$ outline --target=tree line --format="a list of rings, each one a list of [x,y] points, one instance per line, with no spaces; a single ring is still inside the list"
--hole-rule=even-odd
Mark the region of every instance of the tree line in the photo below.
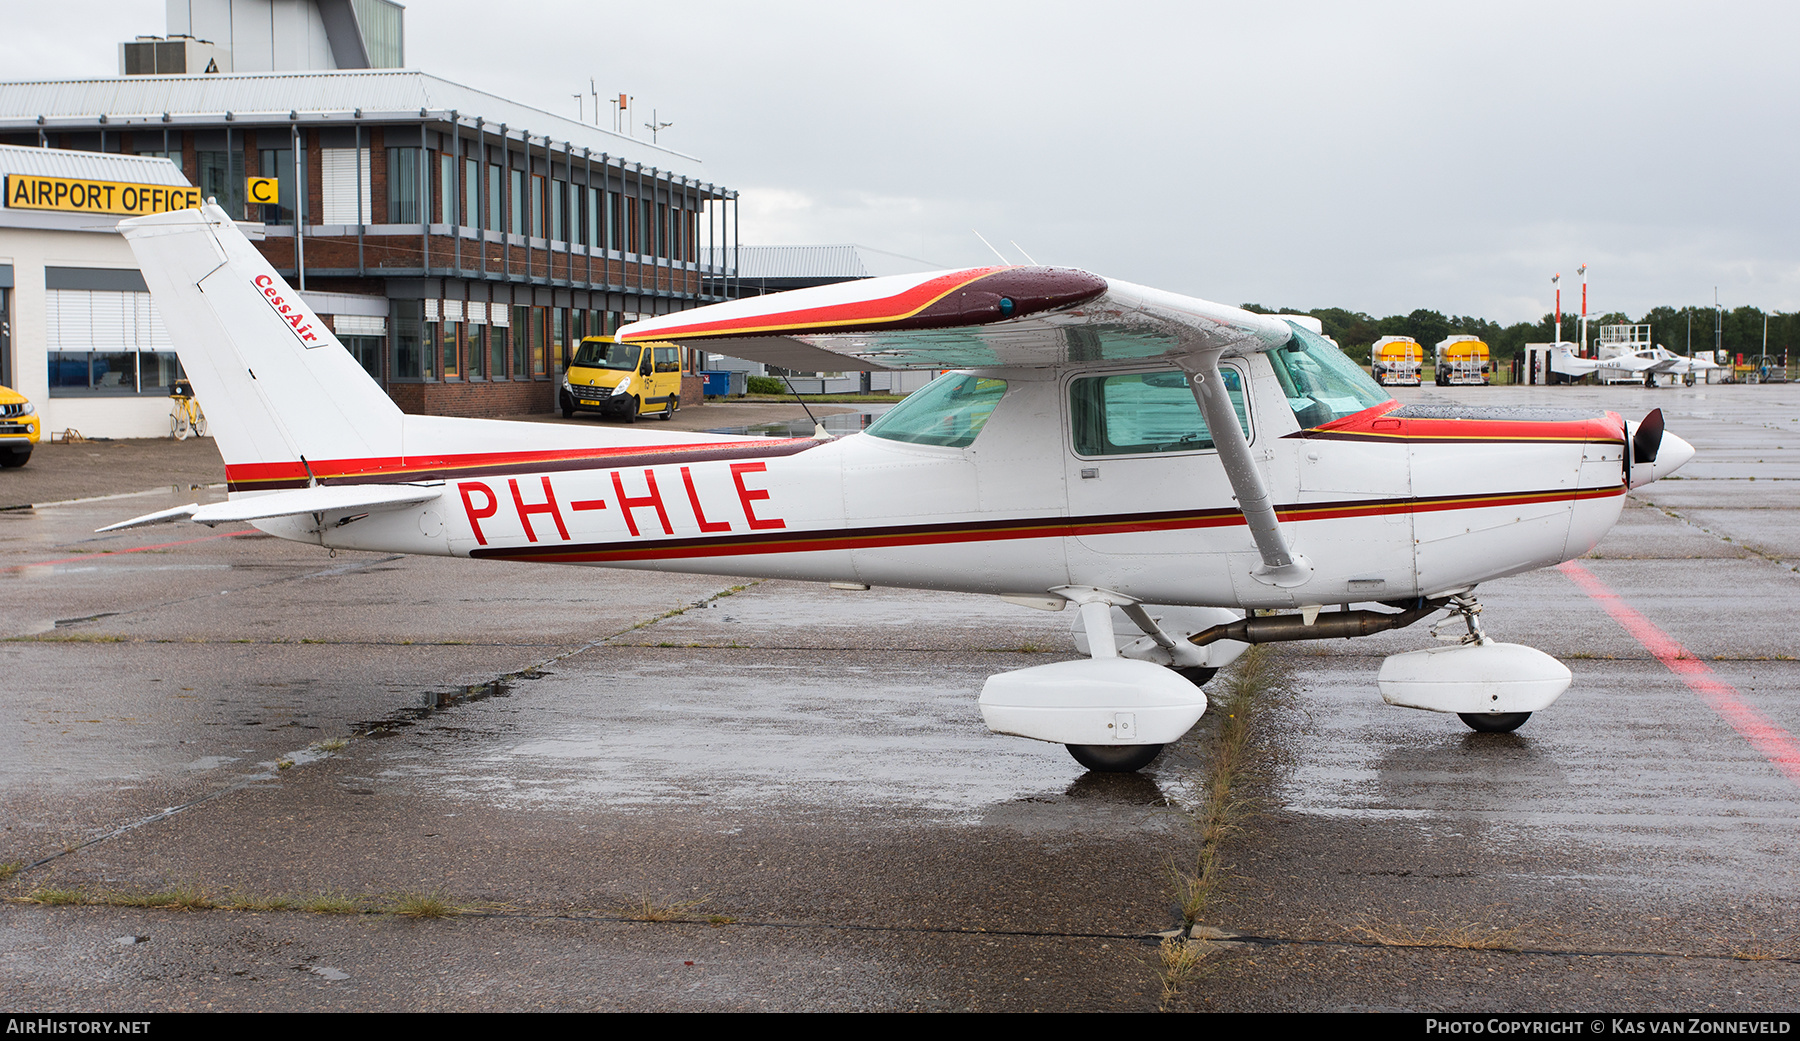
[[[1424,346],[1427,356],[1436,343],[1455,333],[1473,335],[1486,342],[1497,365],[1507,363],[1529,343],[1546,343],[1554,341],[1555,314],[1549,312],[1536,322],[1520,322],[1508,326],[1472,316],[1448,316],[1427,308],[1381,318],[1340,308],[1300,309],[1266,307],[1246,302],[1242,308],[1257,313],[1307,314],[1320,320],[1325,330],[1354,360],[1367,364],[1374,341],[1383,336],[1410,336]],[[1602,324],[1651,324],[1651,341],[1679,354],[1711,350],[1715,345],[1715,315],[1719,322],[1721,347],[1749,359],[1762,353],[1765,313],[1767,318],[1768,352],[1781,357],[1800,347],[1800,313],[1766,312],[1747,305],[1717,313],[1711,306],[1680,307],[1657,306],[1635,320],[1618,311],[1590,319],[1588,334],[1591,343]],[[1565,313],[1562,322],[1563,339],[1572,343],[1580,337],[1580,316]]]

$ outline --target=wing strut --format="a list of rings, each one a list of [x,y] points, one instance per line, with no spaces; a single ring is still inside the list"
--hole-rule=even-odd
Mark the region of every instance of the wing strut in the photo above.
[[[1281,530],[1272,503],[1231,402],[1219,368],[1220,351],[1212,350],[1179,356],[1179,362],[1189,378],[1190,387],[1208,427],[1224,469],[1264,564],[1251,573],[1260,582],[1284,588],[1297,587],[1310,579],[1313,569],[1307,558],[1291,551]]]

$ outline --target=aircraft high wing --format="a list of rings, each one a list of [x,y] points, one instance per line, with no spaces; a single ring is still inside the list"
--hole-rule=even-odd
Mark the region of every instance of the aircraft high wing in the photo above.
[[[961,591],[1056,611],[1073,604],[1081,659],[990,676],[980,701],[993,730],[1064,744],[1090,769],[1137,770],[1195,723],[1207,707],[1201,684],[1251,642],[1366,636],[1445,612],[1467,631],[1458,643],[1388,657],[1377,683],[1389,703],[1458,714],[1477,730],[1512,730],[1569,686],[1569,670],[1540,651],[1491,641],[1480,629],[1475,585],[1584,554],[1617,519],[1625,492],[1680,467],[1693,449],[1662,429],[1660,411],[1635,424],[1601,411],[1398,404],[1304,320],[1268,316],[1055,267],[991,267],[867,280],[728,303],[641,321],[620,331],[622,341],[673,340],[797,369],[926,368],[951,370],[854,435],[833,440],[756,438],[403,415],[216,206],[121,222],[210,421],[228,472],[230,502],[169,510],[124,523],[245,519],[271,534],[328,547]]]

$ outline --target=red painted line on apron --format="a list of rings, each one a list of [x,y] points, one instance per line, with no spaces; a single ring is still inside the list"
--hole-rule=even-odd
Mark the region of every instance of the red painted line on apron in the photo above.
[[[1746,702],[1735,688],[1719,679],[1707,665],[1627,603],[1583,566],[1571,561],[1557,566],[1560,571],[1606,610],[1608,614],[1670,670],[1678,675],[1702,700],[1793,782],[1800,783],[1800,742]]]
[[[120,556],[132,553],[164,549],[224,538],[257,533],[259,529],[252,528],[211,535],[198,538],[121,550],[46,561],[42,561],[16,565],[0,568],[0,572],[19,570],[26,568],[47,566]]]

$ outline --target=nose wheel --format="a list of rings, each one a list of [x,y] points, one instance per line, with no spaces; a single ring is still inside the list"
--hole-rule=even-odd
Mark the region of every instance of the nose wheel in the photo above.
[[[1127,773],[1137,771],[1148,765],[1158,756],[1165,746],[1161,744],[1139,745],[1083,745],[1069,744],[1065,746],[1076,761],[1090,771],[1106,773]]]
[[[1510,733],[1522,726],[1531,716],[1531,712],[1516,712],[1514,713],[1459,713],[1459,718],[1474,731],[1485,733]]]

